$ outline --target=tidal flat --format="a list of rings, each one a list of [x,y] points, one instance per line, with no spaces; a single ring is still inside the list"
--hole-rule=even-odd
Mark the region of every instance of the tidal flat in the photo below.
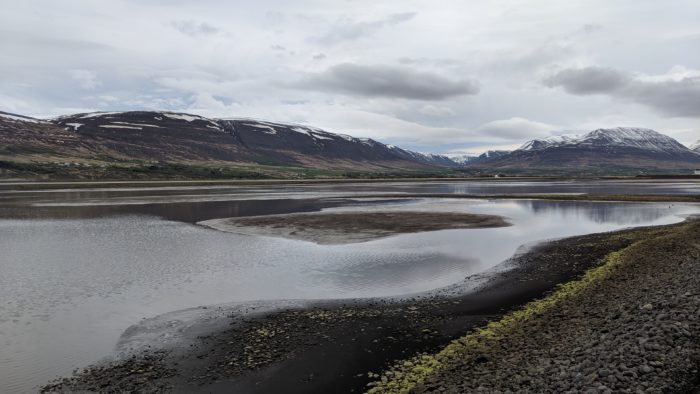
[[[374,211],[376,212],[328,212],[301,214],[271,215],[237,218],[218,219],[200,222],[200,224],[222,231],[250,235],[267,235],[309,241],[321,244],[338,244],[362,242],[398,234],[455,229],[504,227],[511,225],[503,218],[498,216],[448,212],[402,211],[390,212]]]

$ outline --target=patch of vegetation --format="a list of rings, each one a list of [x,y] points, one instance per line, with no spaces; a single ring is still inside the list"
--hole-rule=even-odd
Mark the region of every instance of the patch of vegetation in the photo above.
[[[489,168],[469,167],[457,170],[465,175],[472,176],[493,176],[497,175],[506,176],[530,176],[541,177],[545,176],[554,177],[624,177],[667,176],[688,175],[693,174],[693,168],[684,168],[674,169],[647,167],[637,167],[606,165],[601,165],[597,166],[565,167],[558,167],[554,166],[550,167],[543,166],[539,167],[513,167]]]
[[[192,180],[259,179],[377,179],[436,178],[453,177],[461,174],[449,169],[429,171],[403,170],[383,171],[353,171],[338,169],[329,169],[296,167],[273,165],[234,165],[223,163],[175,163],[153,162],[137,162],[106,160],[87,160],[67,158],[57,158],[52,161],[24,161],[0,160],[0,177],[20,177],[37,179],[90,180]]]

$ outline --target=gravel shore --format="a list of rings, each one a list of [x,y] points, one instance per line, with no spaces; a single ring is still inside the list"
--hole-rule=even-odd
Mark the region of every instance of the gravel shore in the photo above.
[[[581,279],[560,288],[545,299],[531,303],[480,330],[462,337],[434,355],[426,355],[399,363],[373,384],[372,393],[402,392],[487,393],[697,393],[700,359],[700,220],[694,219],[680,225],[652,230],[646,237],[607,257],[604,265],[590,271]]]

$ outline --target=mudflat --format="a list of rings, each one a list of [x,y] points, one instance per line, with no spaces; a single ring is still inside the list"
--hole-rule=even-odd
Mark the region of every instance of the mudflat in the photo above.
[[[197,223],[222,231],[253,235],[265,235],[310,241],[322,244],[337,244],[362,242],[398,234],[454,229],[505,227],[511,224],[500,216],[479,214],[436,212],[407,211],[371,212],[325,212],[259,216],[208,220]]]

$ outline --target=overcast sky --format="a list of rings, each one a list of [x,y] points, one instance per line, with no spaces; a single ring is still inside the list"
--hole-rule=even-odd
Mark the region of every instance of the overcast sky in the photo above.
[[[700,1],[612,0],[590,1],[346,1],[103,0],[4,1],[0,15],[0,110],[41,117],[97,110],[171,110],[218,117],[252,117],[275,121],[301,123],[428,152],[478,152],[494,148],[511,149],[532,138],[616,126],[642,126],[662,131],[689,145],[700,137]]]

